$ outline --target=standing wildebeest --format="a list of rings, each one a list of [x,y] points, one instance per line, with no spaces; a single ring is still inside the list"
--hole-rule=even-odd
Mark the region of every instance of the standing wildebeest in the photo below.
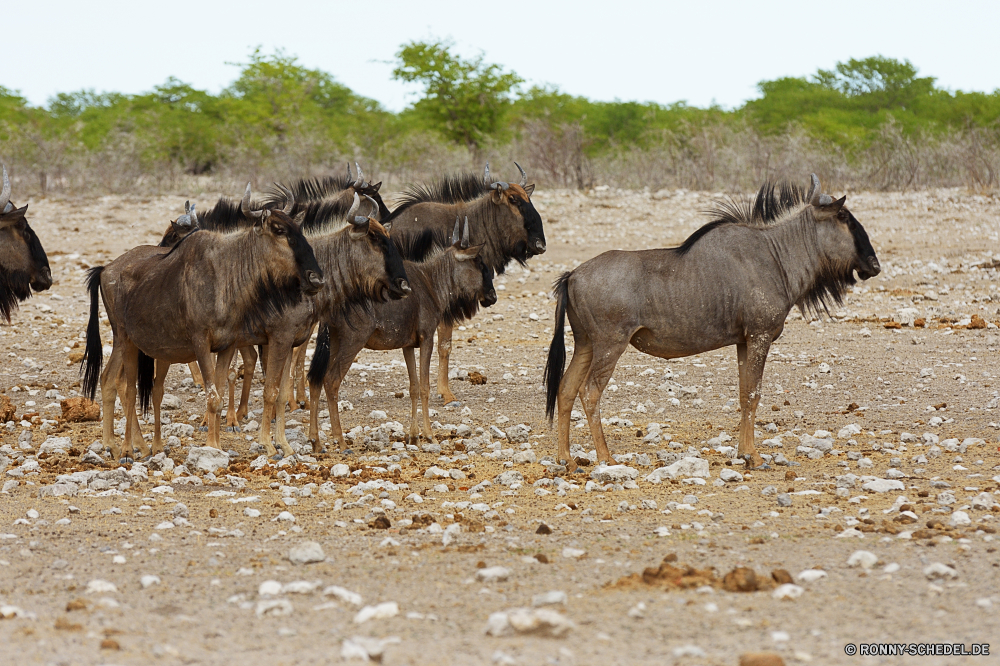
[[[2,190],[0,194],[0,317],[9,323],[12,312],[17,309],[18,303],[30,297],[33,290],[44,291],[52,286],[52,278],[47,257],[37,236],[28,223],[25,217],[28,205],[18,208],[10,202],[11,186],[5,165],[2,169]]]
[[[515,163],[521,174],[521,181],[517,184],[491,180],[488,163],[483,179],[471,174],[443,178],[438,184],[428,187],[411,187],[403,194],[402,201],[385,223],[404,258],[413,261],[420,261],[434,248],[447,248],[453,219],[457,217],[469,217],[472,244],[484,246],[480,256],[484,263],[500,275],[512,259],[524,265],[529,257],[544,253],[546,249],[542,220],[530,199],[535,185],[528,185],[526,173]],[[445,404],[457,401],[448,384],[448,371],[453,325],[474,315],[478,305],[474,301],[466,311],[454,311],[438,328],[438,347],[439,359],[437,387]]]
[[[317,342],[317,350],[309,370],[310,390],[310,441],[318,443],[318,405],[321,389],[326,388],[334,443],[344,447],[344,439],[338,411],[339,387],[357,354],[364,348],[386,350],[402,348],[408,372],[411,403],[410,439],[415,445],[418,440],[417,404],[419,399],[422,407],[424,436],[434,442],[428,408],[430,362],[435,330],[442,321],[453,321],[454,313],[493,305],[497,300],[492,281],[493,270],[479,258],[483,245],[470,247],[468,219],[460,237],[460,221],[456,219],[451,248],[437,251],[422,263],[403,262],[412,287],[412,294],[405,300],[379,303],[366,312],[324,324]],[[418,346],[420,350],[419,381],[413,352]]]
[[[690,356],[734,344],[737,348],[741,411],[738,453],[753,469],[764,464],[754,445],[754,422],[765,362],[770,345],[781,333],[792,306],[818,311],[830,302],[840,303],[848,286],[855,284],[854,271],[863,281],[880,274],[880,264],[863,226],[844,205],[846,197],[836,200],[821,192],[819,180],[813,173],[808,195],[793,185],[764,184],[753,201],[723,203],[714,213],[717,218],[694,232],[679,248],[606,252],[590,260],[555,281],[556,322],[545,373],[547,393],[546,414],[551,419],[558,402],[558,458],[569,461],[569,416],[576,395],[580,396],[601,463],[610,461],[610,454],[603,434],[599,402],[618,359],[630,344],[646,353],[663,358]],[[574,355],[565,373],[564,317],[568,316],[575,340]]]
[[[227,370],[240,337],[257,333],[270,318],[302,300],[302,293],[316,293],[323,284],[322,272],[309,245],[298,226],[281,210],[263,211],[252,228],[226,235],[202,231],[189,234],[165,254],[155,254],[133,261],[132,252],[145,253],[145,247],[130,251],[115,261],[125,264],[112,288],[114,297],[105,299],[116,345],[123,345],[119,361],[125,365],[126,395],[122,405],[126,415],[134,413],[140,354],[169,363],[187,363],[196,358],[205,382],[209,415],[208,446],[219,447],[218,410],[222,399],[215,385]],[[98,294],[102,292],[100,276],[105,267],[96,267],[89,272],[88,287],[92,300],[86,347],[86,375],[91,376],[100,371],[101,352],[98,320]],[[113,447],[113,438],[108,437],[108,421],[113,420],[114,404],[106,401],[118,370],[109,366],[101,376],[104,404],[105,446]],[[125,445],[131,449],[133,420],[126,418]],[[151,386],[152,363],[143,363]],[[213,368],[212,353],[219,355]]]
[[[265,381],[259,441],[269,455],[277,455],[271,440],[271,420],[275,419],[274,436],[284,455],[295,455],[284,434],[285,405],[291,388],[290,373],[293,348],[306,343],[318,318],[324,320],[343,317],[352,310],[368,308],[371,303],[406,297],[411,292],[402,260],[383,227],[374,219],[379,206],[369,197],[365,197],[371,209],[367,215],[354,215],[360,209],[360,198],[354,193],[353,204],[346,214],[317,218],[305,233],[326,278],[324,286],[315,296],[268,318],[254,334],[246,334],[237,341],[239,346],[263,345],[264,353]],[[247,196],[239,209],[223,201],[199,219],[204,227],[236,229],[252,224],[255,217],[264,213],[252,209]],[[294,205],[294,196],[288,191],[284,208],[291,209]],[[317,442],[313,442],[313,451],[321,452]]]

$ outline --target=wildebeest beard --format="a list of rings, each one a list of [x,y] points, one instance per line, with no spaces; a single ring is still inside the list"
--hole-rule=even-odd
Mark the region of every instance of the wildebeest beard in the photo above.
[[[10,270],[0,267],[0,316],[9,323],[11,314],[17,311],[19,302],[31,297],[31,278],[27,271],[19,270]]]
[[[251,306],[243,317],[242,326],[244,330],[249,336],[256,337],[262,335],[267,321],[272,318],[278,317],[288,308],[293,307],[301,302],[302,294],[300,281],[297,277],[291,278],[278,282],[270,275],[258,277],[251,292]],[[213,348],[213,352],[220,351]]]

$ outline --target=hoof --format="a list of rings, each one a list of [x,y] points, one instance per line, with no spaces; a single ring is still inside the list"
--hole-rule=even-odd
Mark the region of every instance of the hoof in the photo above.
[[[347,448],[341,451],[342,456],[343,455],[353,455],[354,451],[349,448]]]
[[[203,432],[208,432],[208,427],[206,426],[199,426],[198,429],[198,431]]]
[[[283,457],[281,453],[280,452],[276,452],[276,453],[268,458],[271,460],[276,461],[280,461]]]
[[[119,463],[122,464],[130,464],[134,463],[134,459],[130,457],[124,456],[119,459]]]
[[[313,449],[312,452],[317,455],[327,454],[328,450],[326,447],[323,447],[319,449]]]
[[[142,458],[141,462],[143,463],[147,463],[148,462],[153,458],[153,454],[150,454]]]
[[[296,403],[298,405],[298,409],[300,410],[304,410],[306,406],[306,403],[301,401],[300,401]]]
[[[586,470],[585,469],[581,467],[577,467],[572,473],[573,474],[586,474]]]
[[[226,432],[239,433],[242,431],[238,425],[233,425],[235,426],[227,426],[225,429]]]

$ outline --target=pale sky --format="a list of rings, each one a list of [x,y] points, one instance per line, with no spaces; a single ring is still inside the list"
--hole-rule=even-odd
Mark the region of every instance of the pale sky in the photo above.
[[[186,0],[151,2],[97,0],[7,2],[0,11],[2,21],[0,85],[21,91],[33,104],[44,104],[52,94],[87,89],[133,93],[145,92],[172,76],[215,94],[234,79],[238,70],[225,62],[243,62],[258,44],[267,52],[281,47],[307,67],[323,69],[354,90],[398,111],[412,101],[414,88],[391,79],[393,55],[406,40],[451,37],[460,55],[484,54],[487,61],[499,63],[533,83],[555,83],[562,91],[596,100],[632,100],[734,107],[755,96],[757,81],[785,76],[805,76],[843,60],[878,54],[912,61],[924,76],[937,76],[938,85],[951,89],[990,91],[1000,88],[1000,2],[855,1],[821,2],[713,1],[659,2],[634,0],[558,2],[447,2],[440,0],[328,2],[297,0],[221,2]]]

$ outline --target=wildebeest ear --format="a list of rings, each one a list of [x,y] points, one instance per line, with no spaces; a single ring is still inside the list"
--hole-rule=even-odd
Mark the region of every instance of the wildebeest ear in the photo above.
[[[380,181],[371,187],[377,192],[379,191],[382,184],[382,181]]]
[[[28,208],[27,204],[20,208],[11,210],[7,212],[0,214],[0,230],[21,223],[25,221],[25,215]]]
[[[533,183],[525,186],[524,188],[526,192],[529,197],[531,196],[535,188],[535,184]]]
[[[305,219],[306,211],[302,210],[293,217],[293,222],[296,226],[301,227]]]
[[[465,261],[474,259],[479,256],[480,253],[484,246],[484,244],[473,246],[463,249],[457,247],[455,251],[456,261]]]

